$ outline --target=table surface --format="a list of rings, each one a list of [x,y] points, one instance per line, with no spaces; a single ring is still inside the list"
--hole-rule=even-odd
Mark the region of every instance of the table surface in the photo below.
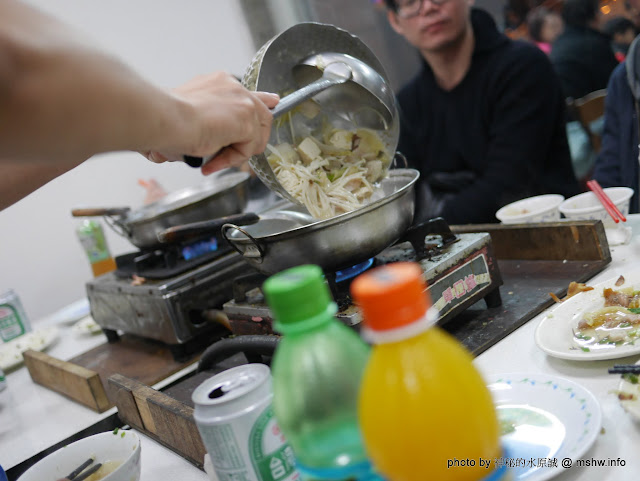
[[[476,358],[475,364],[484,376],[513,373],[545,374],[563,377],[578,383],[593,393],[601,405],[603,431],[582,459],[623,459],[627,465],[612,467],[574,467],[566,470],[560,467],[553,479],[558,481],[597,480],[623,481],[640,479],[640,457],[637,452],[640,445],[640,424],[632,419],[621,406],[613,390],[617,389],[619,377],[607,373],[607,369],[615,364],[631,364],[640,359],[639,355],[615,360],[582,362],[562,360],[548,356],[536,346],[534,339],[535,329],[546,313],[542,313]],[[59,394],[32,382],[26,368],[22,366],[7,374],[7,388],[0,393],[0,464],[6,470],[112,414],[115,409],[99,414]],[[179,479],[183,481],[208,480],[207,475],[179,456],[142,434],[142,481],[162,479]],[[640,215],[630,215],[627,224],[633,228],[634,236],[629,244],[611,247],[612,263],[588,283],[593,284],[640,268]],[[70,326],[59,324],[60,334],[58,341],[47,350],[50,355],[67,360],[106,341],[103,335],[81,336],[73,332]],[[160,388],[190,371],[193,366],[178,373],[154,387]],[[33,322],[35,328],[50,326],[52,322],[47,318]]]

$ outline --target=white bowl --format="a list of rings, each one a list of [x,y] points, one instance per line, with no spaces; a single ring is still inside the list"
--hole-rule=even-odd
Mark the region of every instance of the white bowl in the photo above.
[[[589,191],[570,198],[563,202],[559,207],[560,212],[569,220],[602,220],[605,227],[614,227],[616,224],[607,212],[593,192]],[[633,189],[626,187],[613,187],[603,189],[623,215],[627,216],[629,212],[630,200],[634,193]]]
[[[558,207],[564,200],[564,196],[557,194],[546,194],[520,200],[503,207],[496,212],[496,216],[502,223],[509,224],[527,223],[552,222],[560,220],[560,214]]]
[[[55,480],[65,477],[85,461],[91,457],[97,462],[103,463],[104,467],[100,469],[98,473],[103,469],[114,469],[110,473],[99,479],[103,481],[139,481],[141,469],[140,458],[141,448],[139,436],[135,432],[120,430],[116,432],[107,432],[94,435],[80,440],[66,446],[52,453],[24,472],[18,481],[32,481]]]

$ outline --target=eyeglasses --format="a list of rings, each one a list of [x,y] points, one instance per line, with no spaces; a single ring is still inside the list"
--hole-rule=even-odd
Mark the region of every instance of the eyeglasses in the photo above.
[[[398,16],[405,19],[413,17],[419,14],[420,11],[425,0],[396,0],[397,9],[396,10]],[[432,4],[437,5],[441,5],[447,2],[449,0],[429,0]]]

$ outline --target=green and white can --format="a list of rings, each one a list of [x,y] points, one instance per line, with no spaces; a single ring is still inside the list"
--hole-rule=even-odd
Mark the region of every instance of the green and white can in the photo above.
[[[205,381],[193,392],[192,397],[195,406],[194,417],[204,444],[210,456],[219,481],[292,481],[301,479],[295,468],[295,460],[292,449],[287,443],[277,424],[272,408],[272,395],[271,374],[269,368],[262,364],[247,364],[227,370]]]
[[[0,294],[0,338],[4,343],[22,335],[31,330],[31,327],[18,296],[12,289],[10,289]]]

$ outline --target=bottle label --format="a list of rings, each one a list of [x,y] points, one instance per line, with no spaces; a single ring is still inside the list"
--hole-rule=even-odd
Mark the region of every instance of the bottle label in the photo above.
[[[5,342],[25,334],[26,331],[24,323],[18,311],[12,306],[8,304],[2,304],[0,307],[0,336],[4,342]]]
[[[102,231],[99,225],[93,225],[89,228],[81,229],[78,233],[78,237],[89,259],[90,263],[95,263],[109,258],[110,256]]]

